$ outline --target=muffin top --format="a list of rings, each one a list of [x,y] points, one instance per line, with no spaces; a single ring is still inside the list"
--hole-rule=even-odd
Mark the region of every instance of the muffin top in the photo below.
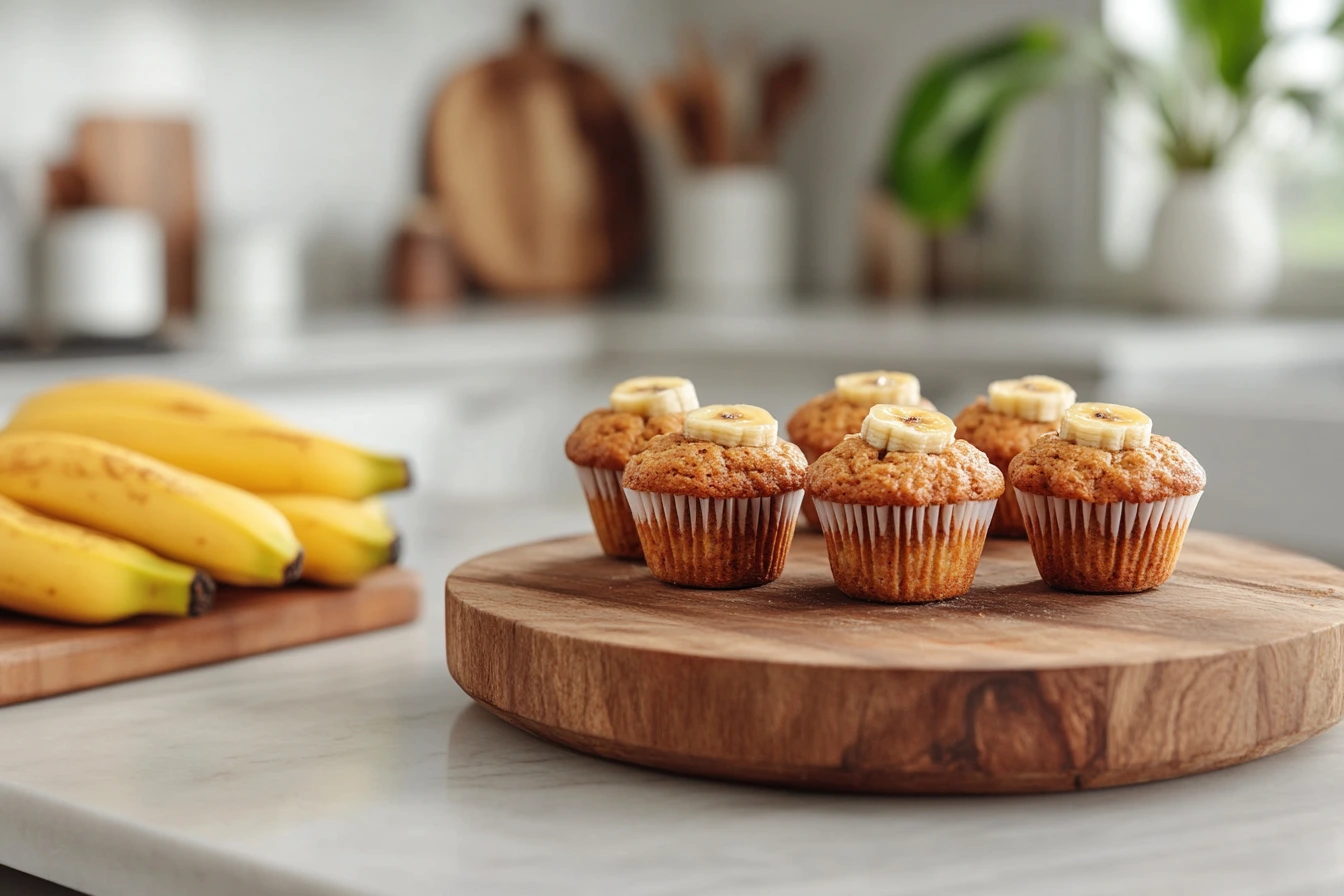
[[[625,467],[631,456],[644,449],[651,439],[662,434],[681,432],[684,413],[669,413],[646,418],[639,414],[598,408],[583,417],[566,441],[565,449],[568,459],[577,465],[604,469],[619,470]]]
[[[859,432],[872,405],[852,402],[841,396],[836,389],[808,400],[797,409],[787,423],[788,437],[812,457],[817,457],[837,446],[847,435]],[[934,410],[935,406],[927,399],[921,397],[919,406]]]
[[[625,469],[623,487],[641,491],[683,495],[699,498],[743,498],[770,497],[802,488],[807,464],[800,450],[789,442],[777,438],[772,445],[725,447],[710,440],[690,438],[678,431],[653,437],[642,451],[630,459]]]
[[[1159,435],[1152,435],[1146,446],[1116,450],[1080,445],[1051,433],[1043,436],[1010,463],[1009,478],[1014,488],[1024,492],[1095,503],[1132,502],[1142,503],[1195,494],[1203,490],[1206,483],[1205,471],[1194,457],[1178,443]]]
[[[883,450],[873,446],[860,435],[849,435],[809,467],[806,478],[807,491],[814,499],[839,503],[878,506],[926,506],[995,499],[1004,493],[1004,477],[983,453],[964,439],[956,439],[939,453]]]
[[[961,411],[955,419],[958,434],[987,455],[990,461],[1001,468],[1005,468],[1014,457],[1031,446],[1042,435],[1057,431],[1058,421],[1040,422],[1027,420],[991,409],[987,398],[982,396]]]

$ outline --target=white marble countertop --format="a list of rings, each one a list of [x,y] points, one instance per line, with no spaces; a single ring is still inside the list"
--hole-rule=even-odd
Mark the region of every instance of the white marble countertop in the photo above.
[[[1344,888],[1344,726],[1278,756],[1210,775],[1113,791],[999,798],[871,798],[787,792],[693,780],[592,759],[534,740],[471,704],[448,676],[443,650],[441,584],[452,566],[483,551],[589,527],[575,488],[535,506],[510,498],[421,493],[398,501],[411,564],[424,578],[424,616],[416,626],[0,709],[0,863],[97,896],[265,894],[770,893],[1125,894],[1147,890],[1295,896]],[[715,389],[729,389],[745,371],[763,371],[749,394],[786,408],[845,358],[913,358],[937,380],[939,362],[1072,367],[1100,381],[1207,394],[1187,378],[1304,367],[1344,370],[1344,322],[1276,321],[1219,324],[1052,312],[1018,316],[981,311],[828,313],[814,309],[764,321],[635,311],[533,315],[478,312],[432,321],[332,320],[294,340],[155,357],[0,363],[0,410],[32,388],[69,376],[131,371],[186,376],[262,399],[287,390],[285,410],[321,405],[305,423],[353,436],[394,437],[381,418],[335,414],[352,382],[371,389],[363,403],[380,406],[414,386],[427,393],[394,413],[431,443],[489,438],[499,424],[481,413],[500,364],[557,371],[594,364],[578,396],[561,383],[537,405],[558,404],[546,425],[564,427],[634,355],[677,361]],[[1312,415],[1344,416],[1328,377],[1319,380],[1323,401],[1301,397]],[[1229,455],[1223,475],[1233,479],[1241,462]],[[426,422],[447,401],[442,427]],[[947,400],[962,400],[948,376]]]
[[[443,653],[441,585],[448,568],[471,555],[518,541],[583,529],[587,519],[579,503],[535,507],[441,505],[424,499],[412,504],[410,561],[425,577],[425,616],[415,626],[3,709],[0,720],[0,862],[98,896],[297,894],[769,893],[1033,894],[1171,892],[1296,895],[1344,888],[1344,728],[1336,729],[1283,754],[1210,775],[1116,790],[1031,797],[885,798],[799,793],[694,780],[593,759],[535,740],[473,705],[448,677]]]

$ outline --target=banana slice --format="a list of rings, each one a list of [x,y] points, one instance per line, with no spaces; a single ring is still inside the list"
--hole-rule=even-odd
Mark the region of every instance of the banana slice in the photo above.
[[[688,411],[697,408],[699,404],[694,385],[689,379],[669,376],[643,376],[625,380],[617,385],[610,394],[610,405],[613,410],[648,417]]]
[[[1140,411],[1131,407],[1093,402],[1075,404],[1065,410],[1059,428],[1059,437],[1082,446],[1095,447],[1113,451],[1147,447],[1150,441],[1152,424],[1151,419]]]
[[[948,416],[921,407],[881,404],[873,407],[862,424],[861,435],[870,445],[881,450],[933,454],[942,453],[955,439],[956,426]]]
[[[988,386],[988,400],[991,410],[1032,422],[1050,422],[1059,420],[1066,408],[1076,402],[1076,392],[1068,383],[1047,376],[1033,375],[1020,378],[994,381]]]
[[[686,414],[683,433],[688,438],[711,441],[724,447],[765,447],[774,445],[777,439],[778,423],[767,411],[756,406],[738,404],[734,405],[711,405],[692,410]]]
[[[835,388],[840,397],[854,404],[869,407],[878,404],[917,405],[921,399],[919,379],[911,374],[897,371],[875,370],[838,376],[835,381]]]

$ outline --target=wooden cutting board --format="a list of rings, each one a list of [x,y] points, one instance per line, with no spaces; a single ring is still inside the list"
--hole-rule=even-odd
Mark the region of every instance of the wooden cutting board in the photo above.
[[[425,157],[426,185],[444,213],[455,251],[476,283],[503,296],[576,296],[608,288],[639,259],[645,242],[648,207],[641,152],[633,121],[618,91],[598,69],[581,60],[563,55],[549,40],[539,12],[524,14],[515,47],[453,76],[435,98],[427,127]]]
[[[390,567],[370,576],[354,588],[221,589],[211,612],[193,619],[141,618],[103,627],[65,626],[0,611],[0,706],[257,654],[406,623],[416,619],[419,609],[419,580],[413,572]]]
[[[1209,533],[1191,532],[1174,577],[1160,589],[1138,595],[1092,596],[1055,592],[1040,583],[1026,542],[990,540],[971,594],[948,602],[909,607],[851,601],[834,588],[820,534],[798,533],[782,580],[760,589],[718,592],[674,588],[653,580],[641,564],[609,560],[587,536],[522,546],[473,560],[454,571],[447,583],[447,665],[465,692],[505,719],[546,739],[595,755],[691,774],[800,787],[880,792],[1034,792],[1094,788],[1163,779],[1229,766],[1282,750],[1331,727],[1344,713],[1344,570],[1272,547]]]

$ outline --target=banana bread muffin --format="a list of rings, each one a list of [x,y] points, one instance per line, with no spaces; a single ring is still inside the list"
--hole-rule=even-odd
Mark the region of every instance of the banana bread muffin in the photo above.
[[[704,588],[741,588],[765,584],[779,578],[791,543],[802,493],[807,461],[796,446],[777,438],[777,422],[765,410],[747,405],[714,405],[687,412],[682,433],[655,436],[626,466],[623,483],[647,563],[655,577],[672,584]]]
[[[936,411],[933,404],[921,396],[919,380],[912,374],[896,371],[878,370],[841,375],[836,378],[834,389],[807,401],[794,412],[786,425],[790,440],[797,444],[810,463],[839,444],[847,435],[859,432],[870,408],[878,404],[913,405]],[[819,524],[810,496],[804,496],[802,514],[814,528]]]
[[[639,377],[619,383],[610,395],[611,408],[597,409],[584,416],[566,440],[566,455],[576,468],[602,550],[609,556],[628,559],[641,559],[642,552],[632,516],[620,483],[627,462],[655,436],[681,431],[684,412],[699,406],[694,387],[689,380],[678,377]]]
[[[1009,476],[1017,494],[1036,563],[1043,579],[1053,587],[1082,592],[1123,593],[1147,590],[1162,584],[1172,573],[1192,516],[1206,484],[1206,474],[1196,459],[1175,441],[1151,433],[1150,418],[1133,408],[1097,403],[1075,404],[1066,411],[1058,434],[1046,434],[1011,462]]]
[[[805,485],[817,509],[837,587],[854,598],[895,603],[928,602],[962,595],[971,587],[996,502],[1004,490],[1002,474],[977,447],[955,437],[955,426],[947,416],[923,408],[880,405],[871,409],[859,435],[850,435],[808,468]]]
[[[954,419],[959,435],[984,452],[1006,477],[1011,459],[1031,446],[1041,435],[1057,431],[1064,410],[1076,401],[1076,392],[1066,383],[1047,376],[1028,376],[1020,379],[996,381],[990,384],[987,397],[983,395],[959,413]],[[990,536],[1025,538],[1026,530],[1011,484],[1006,484],[1005,493],[999,501],[989,529]]]

